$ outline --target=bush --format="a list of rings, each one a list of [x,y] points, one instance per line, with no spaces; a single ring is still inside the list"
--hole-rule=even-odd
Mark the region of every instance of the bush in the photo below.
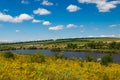
[[[66,58],[63,53],[55,53],[55,55],[54,55],[56,59],[65,59]]]
[[[43,55],[43,54],[39,52],[40,53],[36,53],[32,55],[31,56],[31,62],[35,62],[40,63],[45,62],[45,55]]]
[[[102,65],[106,65],[107,67],[108,64],[113,62],[113,58],[111,54],[107,55],[106,55],[102,57],[101,62]]]
[[[77,44],[75,44],[69,43],[68,45],[67,43],[67,48],[70,49],[76,49],[77,48]]]
[[[94,57],[89,55],[85,57],[85,61],[90,62],[95,61]]]
[[[6,52],[2,55],[6,58],[10,58],[14,59],[14,54],[11,52]]]

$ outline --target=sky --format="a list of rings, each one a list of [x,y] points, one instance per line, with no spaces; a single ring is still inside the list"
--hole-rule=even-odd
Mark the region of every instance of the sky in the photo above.
[[[120,0],[0,0],[0,41],[24,41],[39,40],[54,39],[69,38],[73,38],[92,37],[120,37]]]

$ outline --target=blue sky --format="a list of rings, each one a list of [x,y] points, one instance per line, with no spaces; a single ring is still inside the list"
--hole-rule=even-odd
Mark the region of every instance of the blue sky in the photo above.
[[[49,39],[68,38],[72,38],[91,37],[120,37],[120,0],[68,0],[20,0],[1,0],[0,3],[0,41],[20,41],[39,40]]]

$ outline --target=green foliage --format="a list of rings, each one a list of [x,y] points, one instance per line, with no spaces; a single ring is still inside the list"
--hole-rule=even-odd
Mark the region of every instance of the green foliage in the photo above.
[[[14,59],[15,58],[13,53],[11,52],[5,52],[4,54],[3,52],[3,56],[6,58],[10,58]]]
[[[116,42],[113,42],[109,44],[109,47],[110,49],[115,48]]]
[[[67,43],[67,48],[69,48],[73,49],[77,48],[77,44],[75,44],[69,43],[68,45]]]
[[[108,55],[108,54],[104,56],[103,56],[101,60],[101,63],[102,65],[106,65],[107,67],[108,64],[113,62],[113,58],[111,54]]]
[[[30,59],[31,57],[31,62],[41,63],[47,61],[45,59],[45,55],[41,54],[43,53],[37,52],[39,53],[36,53],[32,55],[31,55]]]
[[[94,57],[89,55],[85,57],[85,61],[90,62],[95,61]]]
[[[56,59],[65,59],[66,58],[63,53],[55,53],[55,55],[54,55]]]
[[[95,42],[93,41],[91,42],[87,44],[86,43],[86,47],[88,47],[92,49],[99,49],[104,48],[105,44],[103,41]]]
[[[114,42],[112,42],[108,44],[108,47],[111,49],[120,49],[120,43]]]

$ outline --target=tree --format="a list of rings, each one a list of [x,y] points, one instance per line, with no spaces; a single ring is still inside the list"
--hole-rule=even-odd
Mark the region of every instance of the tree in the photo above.
[[[113,42],[108,44],[110,45],[108,47],[111,49],[115,49],[116,43],[117,42]]]
[[[75,44],[69,43],[68,45],[67,43],[67,48],[69,48],[73,49],[77,48],[77,44]]]
[[[106,65],[107,67],[108,64],[113,62],[113,58],[111,54],[108,55],[108,54],[104,56],[103,56],[101,60],[101,63],[102,65]]]

